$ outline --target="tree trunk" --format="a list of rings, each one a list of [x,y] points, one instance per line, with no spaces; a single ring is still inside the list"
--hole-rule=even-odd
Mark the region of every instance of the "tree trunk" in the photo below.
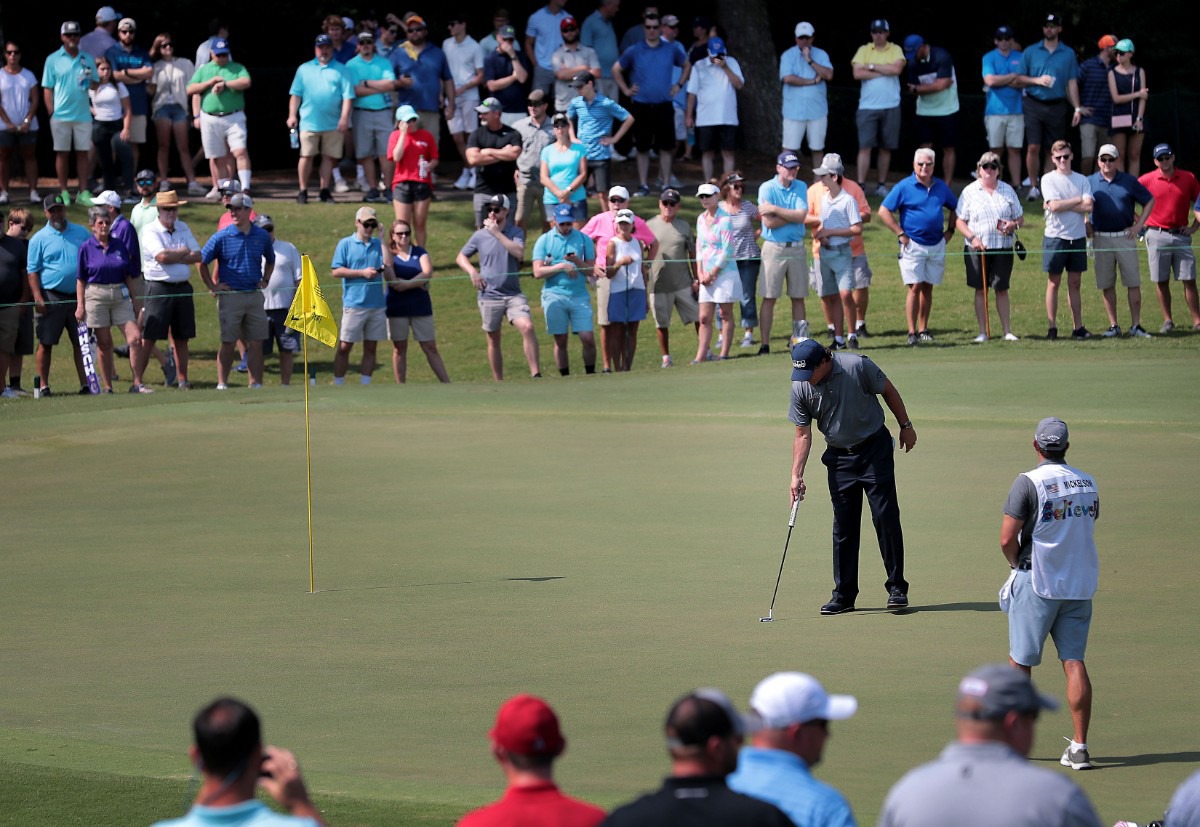
[[[773,47],[773,38],[767,35],[771,30],[770,17],[767,0],[738,0],[738,2],[719,4],[718,21],[727,34],[731,55],[738,60],[745,78],[745,85],[738,95],[738,114],[746,150],[773,155],[779,151],[782,132],[782,106],[781,87],[778,80],[778,59]]]

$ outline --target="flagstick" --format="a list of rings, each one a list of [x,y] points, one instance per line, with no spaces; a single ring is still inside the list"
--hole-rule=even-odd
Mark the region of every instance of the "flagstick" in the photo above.
[[[313,535],[312,522],[312,488],[311,465],[311,442],[309,412],[309,389],[310,385],[308,359],[307,335],[302,335],[304,367],[303,376],[305,404],[306,460],[307,480],[307,516],[309,551],[310,595],[315,592]],[[305,307],[311,307],[311,299],[305,295]],[[301,288],[302,292],[307,290],[306,282]]]

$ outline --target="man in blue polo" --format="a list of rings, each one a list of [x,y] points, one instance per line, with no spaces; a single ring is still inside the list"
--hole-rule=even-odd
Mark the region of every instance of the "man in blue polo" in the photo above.
[[[740,749],[737,770],[726,780],[731,789],[771,803],[783,810],[798,827],[855,827],[856,823],[848,801],[837,790],[813,777],[812,770],[820,761],[830,734],[830,722],[848,719],[857,712],[857,699],[848,695],[830,695],[813,676],[799,672],[780,672],[767,677],[756,686],[750,698],[750,708],[761,724],[751,737],[751,744]]]
[[[611,163],[615,145],[633,126],[634,118],[628,111],[613,99],[602,94],[597,88],[598,81],[591,72],[581,72],[574,77],[571,84],[579,94],[568,103],[567,114],[572,123],[576,139],[586,146],[589,172],[594,178],[594,185],[599,194],[602,212],[609,211],[608,192],[611,185]],[[612,134],[613,121],[620,121],[622,125]]]
[[[592,314],[587,287],[587,276],[595,263],[595,246],[591,239],[575,229],[573,209],[570,204],[558,204],[554,210],[555,227],[538,238],[533,251],[533,276],[545,280],[541,299],[548,332],[554,339],[554,357],[561,376],[569,376],[568,334],[572,331],[579,337],[586,374],[594,374],[596,354]]]
[[[1099,171],[1087,177],[1092,193],[1093,207],[1086,229],[1088,236],[1093,238],[1095,276],[1110,323],[1103,337],[1117,337],[1122,333],[1117,320],[1116,299],[1116,280],[1118,267],[1122,284],[1127,288],[1131,325],[1128,332],[1131,337],[1149,338],[1150,334],[1143,328],[1140,321],[1141,307],[1140,268],[1137,239],[1144,229],[1155,203],[1154,197],[1134,176],[1118,168],[1119,154],[1116,145],[1106,144],[1100,147],[1098,155]],[[1140,217],[1135,211],[1140,206]]]
[[[1014,47],[1014,36],[1011,27],[1004,25],[997,28],[994,34],[995,49],[983,55],[981,72],[986,91],[986,98],[984,118],[985,130],[990,151],[1001,157],[1002,148],[1007,147],[1008,170],[1012,186],[1016,189],[1020,186],[1022,165],[1020,151],[1024,141],[1024,119],[1021,88],[1016,84],[1021,72],[1023,53]]]
[[[383,178],[390,183],[392,175],[388,172],[392,164],[386,148],[394,125],[392,119],[391,92],[395,87],[395,76],[389,59],[377,55],[374,34],[364,31],[358,38],[358,54],[347,63],[346,68],[355,95],[352,112],[353,135],[356,157],[363,166],[365,179],[371,187],[362,200],[387,203],[391,199],[377,188],[381,172],[388,173]]]
[[[759,189],[758,202],[762,225],[762,300],[759,315],[762,343],[758,352],[761,356],[770,352],[770,339],[776,301],[786,292],[791,301],[793,343],[807,337],[806,301],[809,285],[806,248],[804,242],[807,211],[807,185],[797,179],[800,162],[795,151],[785,151],[778,156],[775,177],[763,183]]]
[[[57,177],[64,203],[69,204],[68,178],[71,150],[75,152],[77,172],[80,180],[79,191],[80,203],[91,204],[86,185],[89,152],[91,148],[92,118],[88,91],[97,78],[96,62],[92,56],[80,50],[80,24],[75,21],[65,21],[60,28],[61,48],[46,59],[41,80],[45,109],[50,121]]]
[[[533,57],[533,81],[528,91],[541,89],[548,100],[552,98],[554,91],[554,68],[551,60],[554,53],[563,43],[561,28],[562,21],[571,16],[564,10],[565,0],[550,0],[547,4],[536,11],[528,19],[525,36],[525,52]]]
[[[1069,110],[1068,103],[1075,111],[1070,117],[1070,126],[1078,126],[1082,115],[1078,82],[1078,65],[1073,49],[1060,40],[1062,24],[1058,15],[1052,13],[1047,15],[1042,24],[1043,39],[1023,51],[1021,74],[1017,83],[1024,88],[1025,131],[1027,143],[1026,164],[1031,186],[1026,198],[1032,202],[1042,199],[1039,187],[1042,169],[1041,152],[1043,146],[1049,146],[1066,137]]]
[[[426,22],[419,15],[409,15],[405,21],[407,40],[390,54],[396,79],[398,103],[411,105],[417,111],[421,126],[435,136],[440,135],[440,112],[445,111],[447,119],[453,119],[455,111],[455,89],[453,75],[445,53],[440,47],[429,42]]]
[[[38,342],[36,360],[43,396],[50,396],[49,379],[52,349],[60,341],[63,330],[67,331],[74,353],[76,370],[80,381],[80,394],[89,393],[78,339],[76,322],[77,300],[78,252],[81,245],[91,237],[87,228],[67,222],[65,205],[59,195],[45,197],[44,206],[47,224],[30,238],[26,268],[36,313],[36,331]]]
[[[240,340],[246,344],[249,388],[261,388],[263,375],[262,341],[270,334],[262,291],[268,286],[274,268],[275,256],[270,233],[252,223],[253,200],[240,191],[232,196],[228,208],[236,220],[210,238],[201,250],[200,275],[211,294],[217,298],[221,344],[218,353],[218,391],[227,389],[235,343]],[[214,281],[209,266],[215,260],[218,264],[219,281]]]
[[[651,149],[657,150],[659,157],[660,179],[665,187],[671,179],[671,165],[676,141],[673,97],[680,91],[680,85],[671,81],[673,67],[683,67],[687,61],[686,53],[678,43],[665,40],[662,36],[661,20],[656,11],[643,16],[644,38],[625,50],[613,68],[613,76],[622,92],[630,98],[632,112],[635,120],[634,141],[638,153],[637,164],[640,185],[635,195],[641,197],[649,195],[648,175]]]
[[[832,80],[834,72],[833,65],[826,51],[812,45],[815,30],[811,23],[803,21],[795,26],[795,44],[782,54],[779,65],[779,78],[782,85],[783,113],[783,148],[799,154],[802,143],[806,135],[814,169],[821,165],[828,125],[828,83]]]
[[[935,152],[928,148],[919,148],[914,155],[914,174],[898,183],[885,198],[877,212],[882,223],[897,236],[900,246],[899,261],[902,278],[907,288],[906,313],[908,328],[907,345],[914,346],[919,342],[934,341],[928,327],[934,286],[941,284],[944,273],[946,244],[955,232],[957,199],[947,184],[934,176]]]
[[[320,34],[314,41],[315,58],[298,67],[289,90],[289,110],[287,125],[289,129],[299,129],[300,155],[298,166],[299,193],[297,199],[300,204],[308,203],[307,183],[312,170],[313,158],[321,155],[319,177],[321,202],[332,202],[332,172],[334,164],[343,157],[345,138],[350,129],[352,107],[355,97],[354,88],[343,64],[333,59],[334,45],[328,34]]]
[[[381,241],[373,235],[380,225],[377,214],[373,207],[361,207],[355,215],[355,233],[339,240],[331,264],[333,277],[343,280],[343,312],[334,364],[334,385],[343,385],[354,343],[362,341],[363,357],[360,372],[360,384],[369,385],[376,362],[377,341],[388,339],[385,290],[382,273],[384,268]]]

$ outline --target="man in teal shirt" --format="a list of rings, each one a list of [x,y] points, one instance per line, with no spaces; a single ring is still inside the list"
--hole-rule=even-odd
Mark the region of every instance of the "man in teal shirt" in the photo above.
[[[96,60],[79,49],[81,32],[79,22],[66,20],[60,27],[61,48],[46,59],[41,82],[46,112],[50,120],[57,176],[64,203],[69,204],[68,180],[69,158],[73,146],[75,150],[81,203],[90,203],[90,198],[85,196],[86,186],[86,172],[89,168],[88,154],[91,149],[92,117],[89,104],[89,89],[97,82]]]
[[[63,330],[67,331],[74,352],[75,364],[81,387],[80,393],[89,393],[76,327],[78,259],[79,247],[92,236],[87,228],[67,222],[65,206],[58,195],[50,195],[43,201],[47,224],[30,238],[28,251],[27,270],[36,313],[36,330],[38,341],[36,358],[43,396],[50,396],[49,379],[52,348],[59,343]]]
[[[326,33],[316,37],[314,45],[315,58],[298,68],[289,91],[289,112],[287,123],[289,129],[299,129],[300,155],[298,166],[299,190],[298,203],[307,203],[307,185],[314,157],[321,155],[319,177],[321,202],[332,202],[331,184],[333,164],[343,158],[345,138],[350,129],[351,113],[355,92],[343,64],[333,59],[333,41]]]
[[[390,93],[395,87],[395,76],[389,59],[377,55],[374,36],[366,31],[358,36],[358,54],[345,65],[354,94],[352,118],[355,155],[364,168],[365,180],[371,185],[363,201],[387,203],[391,199],[377,188],[380,168],[384,173],[384,180],[390,183],[392,166],[387,150],[388,140],[394,128]]]
[[[554,357],[561,376],[569,375],[568,335],[573,330],[580,339],[585,372],[592,375],[595,371],[596,351],[591,307],[587,287],[587,277],[595,264],[595,247],[593,241],[574,227],[574,211],[569,203],[556,205],[554,212],[555,227],[538,238],[533,251],[533,276],[545,280],[542,301],[548,331],[554,339]]]

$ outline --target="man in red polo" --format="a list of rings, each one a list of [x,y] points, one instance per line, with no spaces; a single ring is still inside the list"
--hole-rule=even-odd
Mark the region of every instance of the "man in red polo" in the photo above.
[[[1139,181],[1155,197],[1154,206],[1146,223],[1146,238],[1150,276],[1155,285],[1164,320],[1160,331],[1165,334],[1174,329],[1170,284],[1172,276],[1182,283],[1185,301],[1191,314],[1193,330],[1200,331],[1200,298],[1197,293],[1195,256],[1191,248],[1192,237],[1200,227],[1200,219],[1193,213],[1200,194],[1200,183],[1192,173],[1175,167],[1175,153],[1169,144],[1161,143],[1155,146],[1153,153],[1156,170],[1140,177]]]
[[[595,827],[605,818],[605,811],[595,806],[563,795],[553,781],[553,761],[564,752],[566,743],[554,711],[543,699],[522,693],[510,699],[500,707],[490,736],[493,754],[507,778],[507,790],[498,801],[469,813],[458,822],[459,827],[507,827],[512,824],[527,827]]]

